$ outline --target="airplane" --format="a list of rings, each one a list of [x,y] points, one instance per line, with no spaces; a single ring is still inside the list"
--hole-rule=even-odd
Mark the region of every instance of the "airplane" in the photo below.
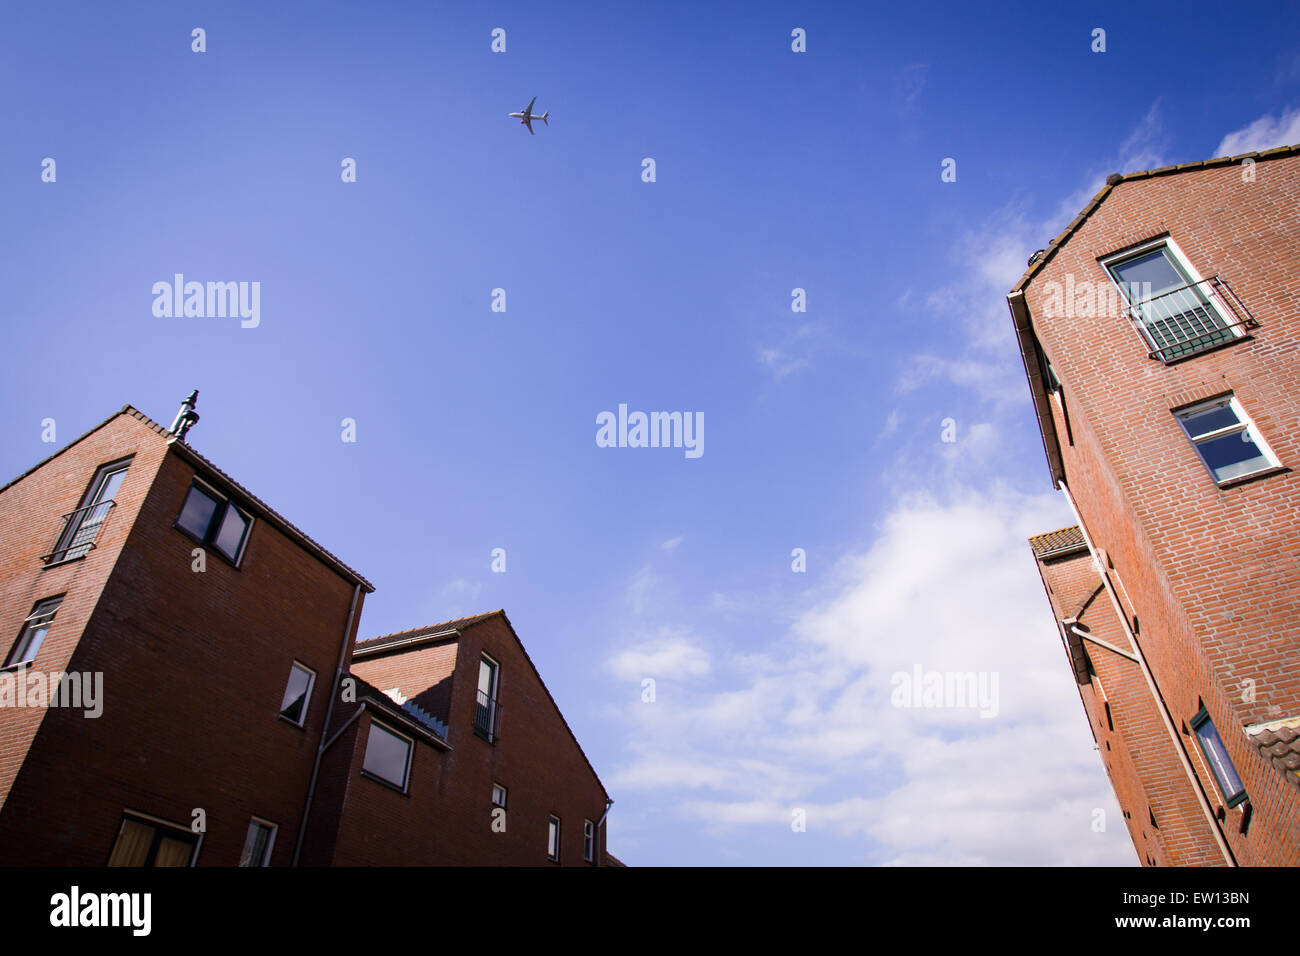
[[[522,124],[528,127],[530,134],[534,132],[531,125],[531,121],[535,119],[540,119],[549,126],[548,118],[549,114],[549,110],[544,113],[539,115],[532,113],[532,108],[536,100],[536,96],[523,111],[509,114],[510,117],[520,119]]]

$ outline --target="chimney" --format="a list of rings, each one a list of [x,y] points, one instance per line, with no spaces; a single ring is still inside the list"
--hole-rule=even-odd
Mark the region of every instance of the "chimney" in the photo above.
[[[183,402],[169,430],[180,440],[184,441],[186,434],[191,427],[198,422],[200,416],[194,409],[197,402],[198,391],[196,388]]]

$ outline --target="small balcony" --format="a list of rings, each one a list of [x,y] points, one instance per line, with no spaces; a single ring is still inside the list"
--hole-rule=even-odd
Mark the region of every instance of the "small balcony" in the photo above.
[[[499,703],[482,691],[477,691],[474,725],[474,732],[489,742],[495,742],[499,734],[501,707]]]
[[[1181,286],[1132,304],[1129,309],[1130,316],[1151,347],[1149,357],[1168,363],[1232,342],[1259,325],[1224,279],[1214,276]]]
[[[62,516],[63,525],[52,551],[41,558],[47,566],[78,559],[93,549],[99,533],[115,504],[112,499],[85,506]]]

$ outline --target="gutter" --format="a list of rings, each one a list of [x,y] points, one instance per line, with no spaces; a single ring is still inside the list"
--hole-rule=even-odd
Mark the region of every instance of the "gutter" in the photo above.
[[[599,819],[596,823],[595,829],[598,834],[603,827],[610,810],[615,801],[607,796],[606,803],[604,811]],[[607,849],[604,855],[608,855]]]
[[[354,589],[350,609],[342,638],[336,670],[322,727],[320,743],[317,750],[305,804],[301,819],[291,865],[298,866],[303,843],[316,788],[320,767],[325,750],[337,735],[327,742],[326,736],[328,732],[343,673],[343,668],[352,634],[358,601],[361,590],[361,583],[356,583]]]
[[[1173,720],[1126,615],[1107,569],[1101,560],[1065,481],[1061,479],[1057,485],[1063,493],[1084,538],[1091,556],[1126,636],[1135,652],[1132,657],[1139,666],[1183,770],[1188,779],[1226,865],[1235,868],[1238,864],[1220,829],[1204,789],[1189,760]]]
[[[223,492],[239,498],[242,506],[270,524],[287,537],[303,548],[350,583],[359,584],[370,594],[375,588],[357,572],[353,570],[260,499],[183,441],[172,435],[166,444],[189,464],[202,472],[203,478]]]
[[[452,628],[448,630],[423,634],[390,643],[363,648],[359,648],[354,651],[354,658],[371,656],[417,643],[438,641],[452,636],[461,637],[461,630]]]
[[[1070,631],[1077,636],[1108,650],[1115,654],[1140,664],[1141,660],[1138,656],[1097,638],[1090,633],[1080,628],[1074,624],[1070,624]]]
[[[1023,364],[1030,387],[1031,396],[1053,483],[1064,482],[1065,475],[1059,440],[1047,397],[1046,384],[1043,380],[1033,339],[1032,325],[1023,291],[1016,291],[1006,295]]]

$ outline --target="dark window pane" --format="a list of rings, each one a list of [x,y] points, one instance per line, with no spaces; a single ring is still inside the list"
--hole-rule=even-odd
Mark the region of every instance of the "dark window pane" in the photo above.
[[[89,553],[101,526],[105,521],[127,472],[127,466],[121,466],[111,471],[102,471],[96,478],[78,510],[71,516],[52,559],[58,561],[75,559]]]
[[[1267,468],[1271,464],[1269,460],[1252,440],[1248,428],[1241,431],[1199,443],[1196,447],[1217,480],[1221,482]]]
[[[1111,267],[1130,302],[1134,303],[1163,293],[1186,284],[1186,280],[1171,262],[1162,248]]]
[[[242,541],[247,528],[247,521],[233,505],[228,506],[222,519],[221,526],[214,540],[214,546],[222,553],[232,561],[237,559]]]
[[[1241,423],[1237,415],[1228,402],[1204,408],[1193,413],[1180,416],[1182,422],[1190,437],[1196,438],[1216,430],[1232,426]]]
[[[40,602],[27,619],[9,656],[5,662],[5,666],[29,662],[35,658],[48,632],[50,625],[62,599],[58,598]]]
[[[265,865],[267,851],[272,831],[269,826],[253,821],[249,828],[239,864],[240,867],[260,867]]]
[[[1243,793],[1244,787],[1229,757],[1217,730],[1209,718],[1197,726],[1195,731],[1204,753],[1225,799],[1229,801]]]
[[[115,500],[126,473],[127,469],[123,468],[109,474],[104,481],[95,499],[96,503]]]
[[[35,627],[27,627],[11,660],[6,663],[15,664],[28,662],[34,659],[48,631],[48,624]]]
[[[206,538],[208,529],[218,505],[217,501],[198,487],[193,485],[187,495],[177,522],[179,526],[200,539]]]
[[[411,743],[376,724],[371,723],[363,769],[399,787],[405,787],[407,763]]]
[[[301,723],[312,681],[312,674],[297,666],[293,666],[291,673],[282,701],[281,715],[297,723]]]

